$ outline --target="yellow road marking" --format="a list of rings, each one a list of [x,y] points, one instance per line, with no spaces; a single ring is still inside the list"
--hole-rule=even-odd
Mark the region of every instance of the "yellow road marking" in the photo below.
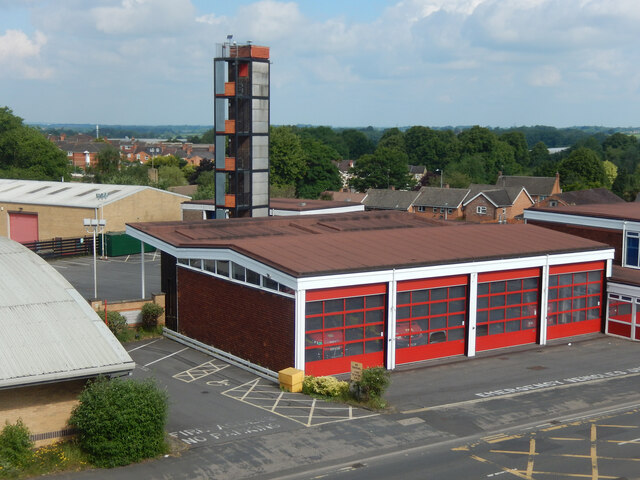
[[[529,456],[527,468],[527,472],[526,473],[528,477],[531,477],[532,475],[534,464],[534,458],[537,454],[535,451],[535,444],[536,446],[535,438],[531,438],[530,441]]]
[[[578,478],[593,478],[591,474],[580,474],[564,473],[541,471],[535,471],[531,473],[534,475],[547,475],[553,478],[567,477]],[[600,475],[598,478],[601,479],[618,479],[621,477],[617,476]],[[533,478],[531,477],[524,477],[527,478]]]
[[[490,450],[491,453],[497,453],[510,454],[527,455],[531,455],[530,451],[518,451],[500,450]],[[539,455],[536,453],[534,453],[534,455]]]
[[[565,441],[583,441],[584,439],[585,438],[566,437],[549,437],[550,440]]]
[[[611,460],[624,460],[629,461],[640,462],[640,458],[633,458],[615,457],[601,456],[597,456],[596,459]],[[577,458],[592,458],[592,455],[569,454],[550,454],[550,456],[564,457]]]
[[[592,480],[598,480],[599,476],[598,475],[598,460],[596,447],[597,441],[597,428],[595,424],[591,424],[591,447],[590,451],[591,455],[592,473]]]
[[[639,428],[638,426],[624,425],[605,425],[601,424],[597,426],[599,427],[603,427],[616,428]]]
[[[467,446],[460,446],[462,447],[458,447],[452,448],[452,451],[468,451],[471,449]]]
[[[523,475],[519,470],[511,469],[503,467],[495,462],[479,457],[475,455],[471,455],[471,458],[483,463],[487,463],[495,466],[506,473],[510,473],[515,476],[521,478],[528,480],[533,480],[532,476]]]

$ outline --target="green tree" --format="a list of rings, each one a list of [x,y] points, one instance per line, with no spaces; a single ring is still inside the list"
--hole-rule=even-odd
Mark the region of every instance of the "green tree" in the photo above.
[[[121,158],[120,151],[115,147],[109,144],[107,144],[96,156],[97,161],[96,170],[103,175],[108,175],[116,173],[119,169]]]
[[[301,140],[291,127],[282,126],[280,127],[271,127],[270,134],[270,184],[281,186],[288,185],[297,185],[299,181],[303,178],[306,172],[306,165]]]
[[[78,441],[81,448],[85,451],[96,466],[109,468],[124,465],[161,454],[166,450],[164,431],[168,409],[168,400],[166,392],[160,390],[152,380],[141,382],[116,378],[109,380],[103,377],[89,383],[79,397],[79,403],[73,410],[69,422],[71,426],[78,429]]]
[[[530,159],[528,146],[524,134],[519,131],[511,131],[500,135],[499,140],[504,142],[511,146],[514,150],[514,157],[516,162],[523,167],[528,167],[530,164]]]
[[[162,165],[158,170],[158,183],[161,187],[165,189],[171,186],[177,186],[186,185],[187,183],[182,170],[180,167],[172,165]]]
[[[610,189],[618,174],[618,168],[615,164],[607,160],[603,162],[603,166],[605,171],[606,181],[606,187]]]
[[[586,147],[580,147],[570,153],[568,157],[559,163],[558,170],[560,174],[562,188],[566,191],[596,188],[604,186],[606,182],[606,175],[603,163],[596,152]]]
[[[533,147],[529,155],[530,161],[530,165],[533,167],[537,167],[549,161],[550,157],[549,151],[546,145],[542,142],[537,142]]]
[[[53,180],[68,179],[70,175],[70,167],[65,154],[55,144],[51,142],[41,133],[35,129],[22,124],[22,119],[14,115],[8,107],[1,107],[0,112],[0,176],[6,178],[18,178],[38,180]]]
[[[615,179],[611,188],[613,193],[614,193],[625,200],[630,202],[634,201],[640,189],[640,174],[636,173],[632,174],[624,167],[620,167],[616,179]]]
[[[212,170],[208,171],[205,171],[200,174],[195,182],[199,185],[198,186],[197,190],[193,196],[193,200],[214,199],[215,197],[215,172]]]
[[[357,190],[363,192],[370,188],[386,188],[393,187],[397,189],[405,189],[412,185],[412,178],[408,171],[408,166],[407,157],[405,153],[397,149],[384,146],[379,146],[374,154],[362,156],[356,163],[352,171],[354,175],[350,182],[351,186]]]
[[[352,129],[348,129],[341,132],[342,138],[347,147],[348,151],[343,157],[350,159],[358,159],[363,155],[373,153],[375,149],[375,145],[363,132]]]
[[[296,192],[298,198],[305,198],[314,199],[318,198],[323,191],[330,190],[338,190],[342,187],[342,183],[338,168],[331,160],[339,158],[339,154],[332,148],[314,139],[308,138],[302,140],[302,147],[304,151],[304,156],[306,164],[306,171],[304,176],[298,181]]]

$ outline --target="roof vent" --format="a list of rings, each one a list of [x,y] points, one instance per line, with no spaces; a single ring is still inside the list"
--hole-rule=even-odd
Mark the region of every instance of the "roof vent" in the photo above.
[[[306,202],[300,202],[300,206],[302,207],[306,206]]]

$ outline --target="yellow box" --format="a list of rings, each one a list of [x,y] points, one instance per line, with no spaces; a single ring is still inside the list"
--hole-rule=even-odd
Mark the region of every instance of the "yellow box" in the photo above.
[[[300,392],[302,389],[302,383],[304,379],[304,371],[291,367],[278,371],[278,376],[279,382],[281,387],[289,391],[294,392]]]

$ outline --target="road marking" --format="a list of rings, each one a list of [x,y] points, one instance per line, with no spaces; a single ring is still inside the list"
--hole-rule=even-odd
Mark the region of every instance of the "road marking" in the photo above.
[[[565,441],[583,441],[584,439],[585,438],[566,437],[550,437],[550,440]]]
[[[599,476],[598,475],[598,460],[596,446],[597,448],[597,428],[595,423],[592,423],[591,426],[591,437],[590,435],[591,445],[590,453],[592,468],[592,480],[598,480]]]
[[[148,367],[148,366],[156,363],[165,359],[173,356],[184,351],[189,349],[189,347],[187,347],[185,348],[167,355],[151,362],[144,365],[144,367]]]
[[[127,353],[129,353],[137,350],[148,346],[162,339],[159,339],[152,341],[143,345],[139,346],[127,351]]]
[[[632,429],[633,428],[640,428],[637,426],[617,425],[598,425],[599,427],[618,428]]]
[[[637,438],[629,441],[619,442],[619,443],[616,441],[612,441],[610,442],[618,443],[619,446],[632,443],[638,443],[640,442],[640,438]]]
[[[613,376],[582,381],[576,381],[532,390],[522,391],[496,396],[489,396],[480,398],[476,398],[457,402],[414,409],[402,411],[401,414],[413,414],[433,410],[445,409],[485,402],[497,399],[501,399],[512,398],[533,393],[561,389],[590,384],[605,382],[616,379],[640,376],[639,368],[631,368],[626,370],[633,373],[626,373],[622,375]],[[584,378],[582,377],[574,377],[577,378]]]
[[[521,474],[518,470],[506,468],[507,467],[502,467],[496,463],[492,461],[483,458],[475,455],[471,455],[471,459],[472,458],[483,463],[487,463],[496,466],[506,473],[510,473],[520,478],[528,480],[533,480],[532,477]],[[497,474],[491,474],[495,476]]]
[[[174,375],[173,378],[188,383],[198,380],[218,372],[228,367],[228,364],[221,365],[217,365],[213,359],[200,365]]]
[[[208,381],[207,380],[206,385],[213,386],[229,386],[229,380],[225,379],[221,380],[216,380]]]
[[[530,441],[529,456],[526,475],[529,477],[533,476],[532,475],[534,464],[534,458],[537,454],[535,451],[535,438],[531,438]]]

